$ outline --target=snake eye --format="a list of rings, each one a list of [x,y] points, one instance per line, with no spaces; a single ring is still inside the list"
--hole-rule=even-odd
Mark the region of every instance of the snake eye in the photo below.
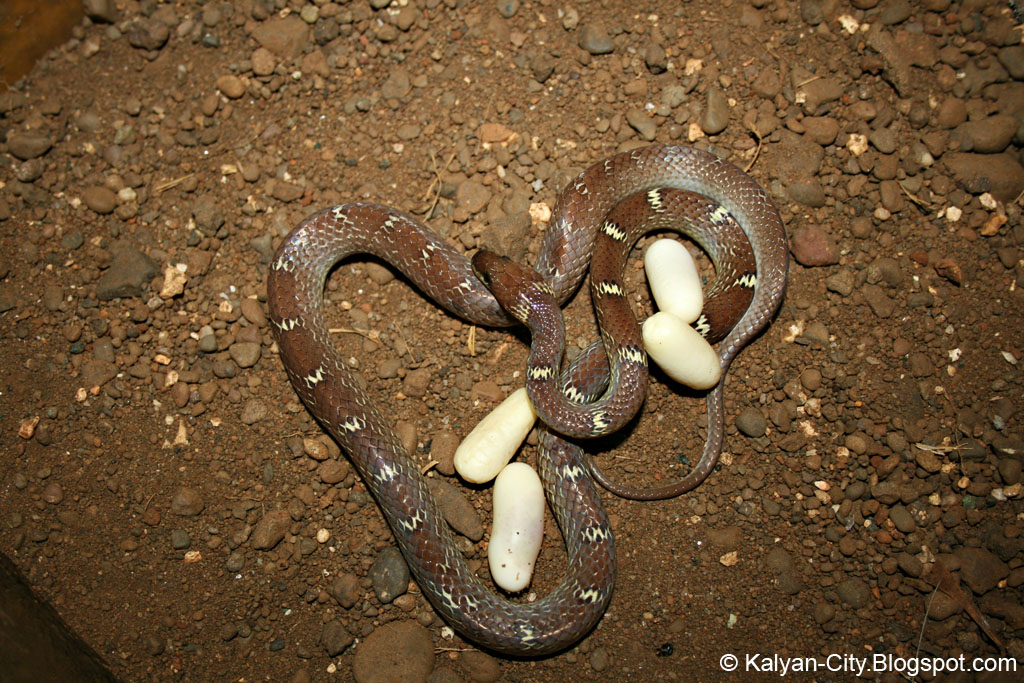
[[[474,269],[478,278],[490,289],[491,283],[491,277],[489,272]]]

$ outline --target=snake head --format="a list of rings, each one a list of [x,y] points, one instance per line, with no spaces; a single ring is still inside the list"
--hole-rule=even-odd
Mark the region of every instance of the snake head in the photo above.
[[[526,323],[530,312],[538,302],[557,307],[551,287],[534,269],[488,250],[480,250],[472,257],[472,264],[475,274],[492,293],[503,308],[521,322]]]
[[[473,272],[486,287],[490,288],[492,281],[492,273],[503,267],[505,262],[511,262],[510,260],[496,253],[481,248],[472,258],[471,261]]]

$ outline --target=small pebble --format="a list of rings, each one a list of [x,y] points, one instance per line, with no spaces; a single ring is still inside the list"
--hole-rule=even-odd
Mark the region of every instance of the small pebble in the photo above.
[[[611,53],[614,49],[614,43],[604,28],[589,24],[579,29],[579,36],[578,43],[580,47],[592,55],[601,55]]]

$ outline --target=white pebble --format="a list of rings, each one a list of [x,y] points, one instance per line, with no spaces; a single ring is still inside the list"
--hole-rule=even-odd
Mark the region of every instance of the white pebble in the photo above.
[[[644,259],[645,269],[651,290],[660,310],[672,313],[685,322],[692,323],[699,318],[703,304],[703,296],[699,274],[693,257],[682,243],[673,239],[659,239],[647,249]]]
[[[648,354],[671,378],[694,389],[709,389],[716,385],[721,375],[721,370],[717,354],[710,344],[695,330],[672,313],[660,311],[646,320],[642,327],[642,337]]]
[[[523,463],[511,463],[502,470],[495,481],[493,493],[494,524],[488,547],[489,568],[495,583],[504,590],[511,592],[521,591],[529,585],[543,538],[544,496],[541,480],[531,466]]]
[[[462,478],[471,483],[485,483],[495,478],[509,462],[532,427],[536,417],[525,388],[520,388],[511,394],[489,414],[483,418],[458,447],[454,456],[454,466]]]

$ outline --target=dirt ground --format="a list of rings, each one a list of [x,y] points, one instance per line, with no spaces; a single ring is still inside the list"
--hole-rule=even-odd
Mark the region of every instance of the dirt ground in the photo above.
[[[1024,45],[1010,5],[985,0],[721,1],[596,2],[421,0],[172,2],[85,2],[91,17],[0,98],[0,486],[0,549],[123,680],[372,680],[491,681],[777,679],[784,665],[800,679],[933,678],[929,666],[1014,667],[1024,655],[1024,499],[1021,492],[1024,310],[1020,193],[1024,190]],[[382,600],[394,539],[354,470],[301,406],[282,368],[265,314],[267,263],[283,235],[311,212],[361,198],[411,211],[468,254],[485,244],[532,262],[546,225],[530,218],[531,204],[552,204],[568,178],[615,152],[652,141],[700,146],[749,169],[781,209],[794,255],[786,301],[770,329],[739,355],[726,386],[727,439],[721,465],[701,488],[672,501],[640,503],[603,495],[615,532],[619,569],[611,606],[593,633],[567,652],[533,661],[480,653],[445,626],[413,584]],[[469,349],[470,326],[444,312],[378,263],[356,260],[337,267],[327,287],[337,342],[421,464],[440,460],[430,475],[454,484],[488,526],[491,491],[443,474],[452,446],[522,381],[527,349],[522,331],[475,329],[475,355]],[[623,433],[587,446],[611,475],[638,484],[678,477],[697,459],[706,431],[702,398],[655,373],[642,415]],[[565,553],[551,514],[532,594],[545,595],[564,573]],[[583,349],[596,334],[586,289],[565,309],[571,346]],[[637,249],[626,279],[639,314],[651,311]],[[486,577],[486,537],[459,543]],[[955,680],[1019,680],[1020,674],[962,671]]]

